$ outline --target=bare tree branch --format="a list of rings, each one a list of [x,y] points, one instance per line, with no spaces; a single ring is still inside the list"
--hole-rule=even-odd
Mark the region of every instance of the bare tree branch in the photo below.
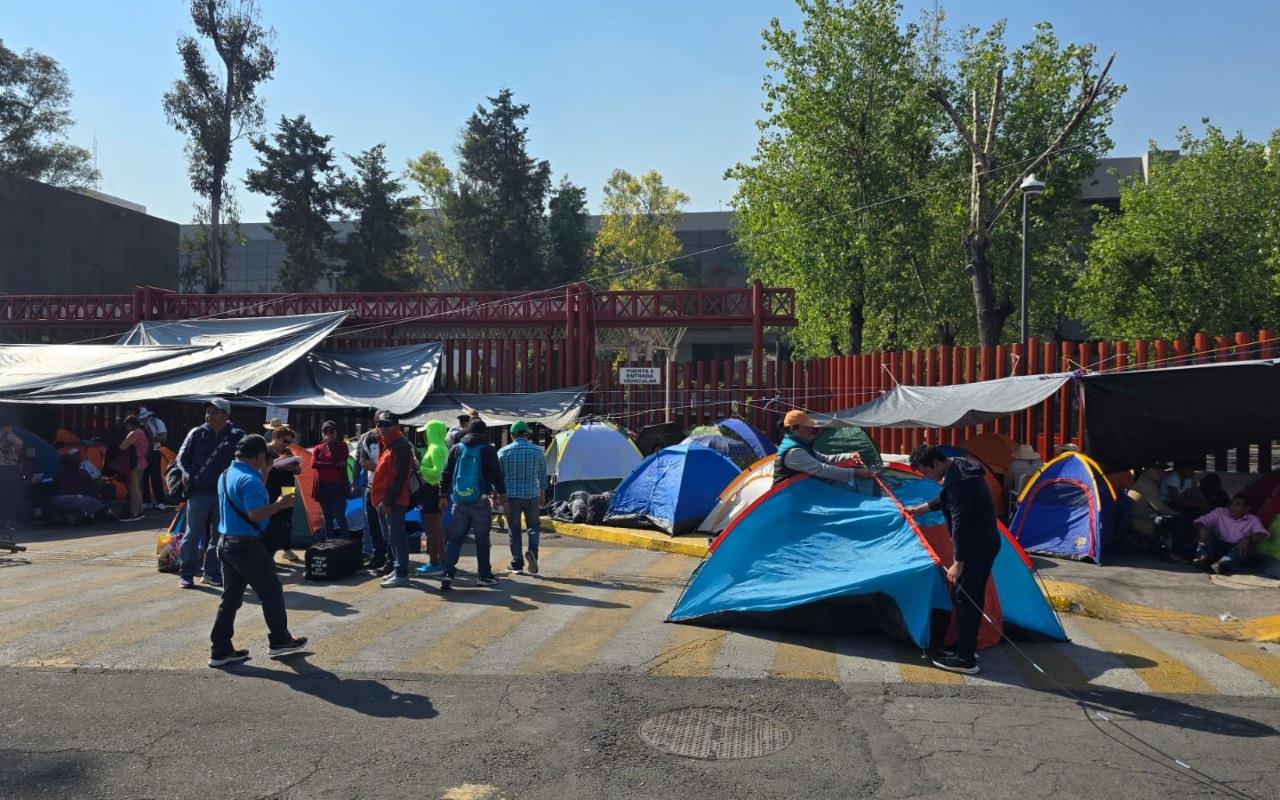
[[[995,140],[998,119],[999,107],[1002,95],[1003,67],[997,71],[994,79],[993,92],[987,127],[985,144],[983,150],[985,158],[984,165],[988,165],[994,152]]]
[[[975,157],[980,152],[973,137],[964,123],[959,117],[955,109],[940,89],[930,89],[927,93],[930,98],[938,102],[952,122],[956,130]]]

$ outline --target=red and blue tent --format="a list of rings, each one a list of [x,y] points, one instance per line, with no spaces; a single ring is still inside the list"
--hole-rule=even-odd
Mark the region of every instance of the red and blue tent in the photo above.
[[[1081,452],[1065,452],[1047,463],[1028,480],[1018,499],[1018,506],[1009,528],[1024,550],[1040,554],[1090,560],[1100,564],[1103,549],[1114,537],[1117,526],[1117,494],[1098,464]]]
[[[673,535],[694,531],[716,505],[719,495],[740,473],[739,468],[730,460],[714,450],[698,444],[682,444],[663,449],[649,456],[628,475],[619,486],[610,503],[604,521],[606,525],[655,528]]]
[[[951,562],[950,539],[940,511],[913,520],[904,508],[936,497],[940,487],[935,483],[900,473],[897,480],[838,485],[802,475],[773,487],[719,536],[667,619],[673,622],[730,626],[759,626],[838,634],[876,629],[925,649],[934,645],[934,631],[944,629],[953,610],[943,567]],[[1066,634],[1037,584],[1028,558],[1002,527],[1002,542],[986,592],[986,610],[993,623],[983,622],[978,645],[995,645],[1006,628],[1031,639],[1065,641]]]

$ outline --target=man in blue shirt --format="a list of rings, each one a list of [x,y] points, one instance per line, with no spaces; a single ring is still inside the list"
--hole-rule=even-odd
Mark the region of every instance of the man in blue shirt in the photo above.
[[[230,403],[222,398],[213,398],[205,402],[205,422],[188,433],[177,455],[187,496],[186,529],[182,543],[180,561],[180,588],[193,588],[195,576],[203,561],[203,584],[222,587],[222,577],[217,551],[219,525],[218,478],[231,464],[236,446],[245,433],[229,422]],[[200,540],[208,533],[208,549],[201,553]]]
[[[540,532],[540,509],[544,502],[548,480],[546,463],[542,448],[530,440],[530,428],[525,421],[517,421],[511,427],[513,441],[498,452],[498,458],[507,487],[509,542],[512,558],[510,569],[517,573],[523,571],[527,562],[529,572],[537,575]],[[522,515],[529,532],[529,549],[522,554]]]
[[[295,495],[285,495],[274,503],[270,503],[263,477],[272,461],[265,439],[259,435],[249,435],[240,439],[235,451],[235,461],[217,480],[217,501],[220,508],[220,538],[217,551],[225,578],[225,585],[211,634],[211,655],[208,666],[218,667],[248,659],[248,650],[236,649],[233,644],[234,624],[237,612],[241,606],[246,585],[252,587],[259,599],[269,631],[269,656],[276,658],[301,651],[306,643],[306,637],[293,637],[288,629],[282,586],[277,575],[273,558],[262,542],[262,534],[270,517],[277,512],[293,506]]]

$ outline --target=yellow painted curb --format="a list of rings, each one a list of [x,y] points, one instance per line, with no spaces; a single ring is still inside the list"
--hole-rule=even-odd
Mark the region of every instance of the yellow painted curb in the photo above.
[[[1078,584],[1051,580],[1045,580],[1044,584],[1051,604],[1057,611],[1074,613],[1093,618],[1212,638],[1245,642],[1280,643],[1280,614],[1246,620],[1222,620],[1213,616],[1162,609],[1120,601],[1098,590]]]
[[[556,521],[552,522],[544,518],[542,524],[544,531],[549,530],[565,535],[620,545],[664,552],[699,558],[705,557],[708,552],[708,540],[704,537],[671,537],[661,532],[627,529],[594,525],[579,524]]]

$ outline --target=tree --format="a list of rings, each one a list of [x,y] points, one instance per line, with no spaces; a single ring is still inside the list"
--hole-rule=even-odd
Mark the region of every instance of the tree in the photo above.
[[[1105,214],[1096,225],[1076,309],[1094,335],[1109,338],[1190,337],[1199,331],[1220,335],[1272,325],[1280,314],[1280,236],[1280,130],[1273,134],[1269,153],[1264,143],[1248,141],[1240,132],[1230,138],[1206,120],[1204,136],[1198,139],[1184,127],[1180,134],[1181,158],[1158,151],[1152,142],[1150,174],[1145,182],[1136,178],[1121,185],[1121,214]]]
[[[100,176],[89,150],[66,142],[66,132],[74,123],[69,104],[72,94],[67,74],[54,58],[29,49],[20,54],[7,48],[0,39],[0,174],[13,174],[61,187],[82,190],[96,186]]]
[[[678,189],[667,186],[659,173],[652,170],[638,177],[617,168],[604,186],[600,226],[592,248],[594,267],[593,278],[610,281],[614,289],[646,289],[675,288],[683,284],[683,279],[669,263],[681,255],[682,246],[675,233],[675,226],[683,216],[682,210],[690,198]]]
[[[235,141],[260,129],[265,118],[262,103],[256,92],[260,84],[270,79],[275,67],[275,54],[269,44],[274,32],[259,25],[260,13],[255,0],[190,0],[190,13],[198,36],[209,39],[221,68],[211,67],[200,42],[192,35],[179,36],[177,49],[183,65],[183,74],[163,96],[163,108],[170,125],[189,137],[186,148],[190,181],[193,190],[207,201],[209,234],[208,261],[199,267],[209,274],[204,283],[215,292],[225,285],[227,256],[222,230],[225,200],[228,196],[226,175]]]
[[[384,144],[379,144],[355,156],[349,156],[355,173],[343,183],[342,204],[355,217],[355,227],[344,244],[346,264],[340,283],[343,290],[380,292],[418,290],[423,282],[417,270],[417,253],[407,232],[413,219],[414,198],[402,196],[403,186],[388,169]]]
[[[520,124],[528,112],[528,105],[514,103],[511,90],[502,89],[496,97],[488,98],[489,107],[479,106],[466,122],[457,151],[459,162],[456,174],[437,184],[441,221],[438,240],[441,258],[452,263],[469,289],[510,290],[537,288],[546,284],[542,261],[544,210],[550,187],[549,163],[535,159],[527,154],[527,129]]]
[[[1060,44],[1049,23],[1039,23],[1032,41],[1010,53],[1004,43],[1005,23],[1000,21],[981,37],[974,28],[964,30],[953,90],[939,84],[928,92],[945,112],[955,133],[954,147],[970,164],[969,194],[963,243],[964,269],[970,281],[980,343],[991,346],[1000,342],[1006,321],[1017,307],[1012,299],[1019,280],[1015,252],[1017,235],[1007,210],[1017,197],[1022,179],[1034,172],[1042,172],[1049,188],[1036,206],[1041,221],[1046,212],[1064,213],[1076,208],[1082,179],[1093,171],[1097,157],[1112,146],[1106,133],[1114,106],[1125,89],[1107,77],[1114,55],[1099,69],[1095,63],[1095,45]],[[953,92],[966,100],[964,117],[947,96]],[[1058,219],[1052,225],[1060,237],[1072,228]],[[1045,275],[1045,261],[1041,260],[1036,274]]]
[[[585,189],[564,178],[552,192],[545,230],[543,285],[548,287],[563,286],[583,279],[588,271],[590,251],[594,236],[591,230]]]
[[[209,210],[207,205],[196,204],[192,221],[192,232],[183,236],[179,242],[180,267],[179,272],[179,283],[182,290],[214,294],[226,287],[218,275],[207,268],[213,257],[212,229],[209,223]],[[240,226],[239,209],[234,197],[229,192],[224,196],[222,206],[223,220],[218,230],[221,238],[218,244],[219,252],[227,253],[234,244],[243,242]]]
[[[278,273],[279,290],[290,292],[314,291],[318,281],[333,269],[334,235],[329,219],[338,213],[341,176],[329,144],[332,137],[319,135],[302,114],[292,119],[283,116],[271,142],[262,136],[253,140],[253,147],[258,153],[259,169],[249,171],[246,180],[248,190],[271,197],[274,205],[268,215],[268,230],[286,244],[286,257]]]
[[[792,337],[799,350],[812,354],[861,352],[869,327],[880,345],[892,342],[902,305],[921,302],[908,256],[922,234],[922,200],[911,193],[928,180],[942,117],[925,96],[923,72],[938,68],[938,49],[930,50],[919,26],[899,24],[900,7],[891,0],[801,0],[803,20],[799,31],[785,30],[776,18],[762,35],[767,52],[764,116],[757,124],[761,134],[752,160],[728,170],[726,177],[737,181],[735,231],[753,277],[796,287],[800,325]],[[922,276],[927,270],[916,253],[915,264]]]

